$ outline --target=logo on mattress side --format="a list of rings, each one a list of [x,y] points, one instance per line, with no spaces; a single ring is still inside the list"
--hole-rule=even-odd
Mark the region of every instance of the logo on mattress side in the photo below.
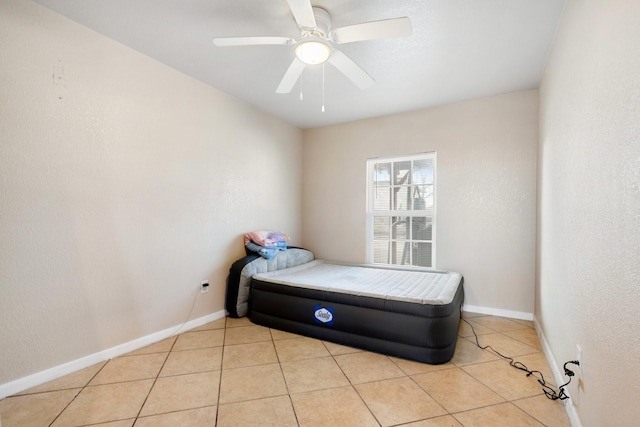
[[[323,307],[320,305],[316,305],[314,308],[314,316],[316,322],[325,324],[329,325],[333,325],[333,307]]]

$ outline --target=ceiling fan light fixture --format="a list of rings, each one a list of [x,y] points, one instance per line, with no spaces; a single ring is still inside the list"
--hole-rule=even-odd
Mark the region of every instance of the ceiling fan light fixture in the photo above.
[[[310,65],[315,65],[323,63],[328,59],[331,53],[331,48],[326,42],[314,40],[312,41],[304,41],[297,45],[295,49],[295,53],[298,59],[304,63]]]

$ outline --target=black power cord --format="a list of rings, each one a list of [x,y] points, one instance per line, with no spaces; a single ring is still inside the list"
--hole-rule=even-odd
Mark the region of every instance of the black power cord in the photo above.
[[[570,397],[565,392],[565,387],[569,385],[575,373],[566,367],[571,364],[578,366],[580,365],[579,361],[575,360],[565,362],[563,366],[564,374],[569,378],[567,382],[560,386],[558,390],[547,384],[541,371],[533,370],[529,370],[523,363],[516,361],[511,357],[502,354],[494,349],[489,345],[481,346],[479,342],[478,336],[472,324],[463,318],[462,320],[466,322],[471,328],[474,335],[476,344],[480,349],[485,350],[487,349],[502,358],[508,361],[511,366],[527,373],[527,377],[532,376],[536,377],[538,382],[541,386],[546,397],[552,400],[565,400]]]

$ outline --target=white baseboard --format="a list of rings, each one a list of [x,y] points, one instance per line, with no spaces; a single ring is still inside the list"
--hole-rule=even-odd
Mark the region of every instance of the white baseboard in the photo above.
[[[82,369],[141,348],[178,334],[203,325],[210,322],[223,318],[226,314],[225,309],[217,312],[165,329],[101,351],[36,373],[4,384],[0,384],[0,399],[20,392]]]
[[[524,312],[507,310],[488,307],[475,306],[466,304],[464,304],[462,308],[464,312],[468,312],[481,314],[492,315],[500,317],[504,317],[516,319],[533,321],[534,317],[533,313]]]
[[[560,385],[566,383],[567,379],[561,374],[560,367],[557,363],[551,351],[550,347],[540,326],[534,315],[534,324],[540,343],[553,375],[555,383]],[[572,427],[582,427],[580,419],[573,404],[569,391],[565,389],[565,393],[570,397],[562,402],[568,415]]]

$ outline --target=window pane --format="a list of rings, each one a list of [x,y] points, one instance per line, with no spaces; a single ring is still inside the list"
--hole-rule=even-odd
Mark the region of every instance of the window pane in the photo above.
[[[412,217],[412,240],[432,240],[432,224],[430,219],[426,217]]]
[[[389,247],[390,243],[387,241],[380,241],[374,240],[373,245],[373,263],[379,263],[386,264],[390,263],[389,258]]]
[[[374,174],[373,178],[375,186],[390,186],[391,182],[391,163],[380,163],[375,165],[374,170]]]
[[[434,186],[432,185],[429,185],[425,186],[422,193],[425,200],[425,204],[427,209],[433,209],[434,203]]]
[[[411,161],[403,161],[399,162],[393,162],[394,176],[394,185],[398,185],[409,184],[410,182],[411,165]]]
[[[426,205],[427,201],[424,199],[426,198],[416,197],[418,198],[413,198],[412,202],[413,206],[413,210],[424,210],[428,207]]]
[[[402,242],[392,242],[391,246],[392,252],[392,259],[391,264],[398,265],[411,265],[411,256],[410,252],[411,248],[411,243],[407,241]]]
[[[392,224],[391,231],[392,233],[391,238],[395,240],[404,240],[409,239],[409,217],[391,217]]]
[[[377,216],[373,218],[373,223],[374,239],[383,239],[388,240],[390,235],[390,221],[391,221],[390,217],[381,217]]]
[[[387,210],[391,209],[391,187],[380,187],[373,190],[373,194],[374,198],[373,206],[374,204],[374,210]]]
[[[413,248],[412,247],[413,253],[412,252],[413,260],[413,265],[417,266],[426,267],[431,267],[432,251],[432,243],[417,242],[412,244]]]
[[[412,197],[411,204],[413,210],[424,210],[428,207],[426,205],[427,201],[425,197],[426,189],[424,185],[416,186],[411,186],[411,199]]]
[[[423,159],[414,161],[413,168],[413,172],[412,176],[413,180],[412,183],[419,184],[433,184],[433,161],[429,159]]]
[[[393,189],[394,193],[394,210],[410,210],[412,205],[411,194],[411,187],[408,186],[404,187],[396,187]]]

